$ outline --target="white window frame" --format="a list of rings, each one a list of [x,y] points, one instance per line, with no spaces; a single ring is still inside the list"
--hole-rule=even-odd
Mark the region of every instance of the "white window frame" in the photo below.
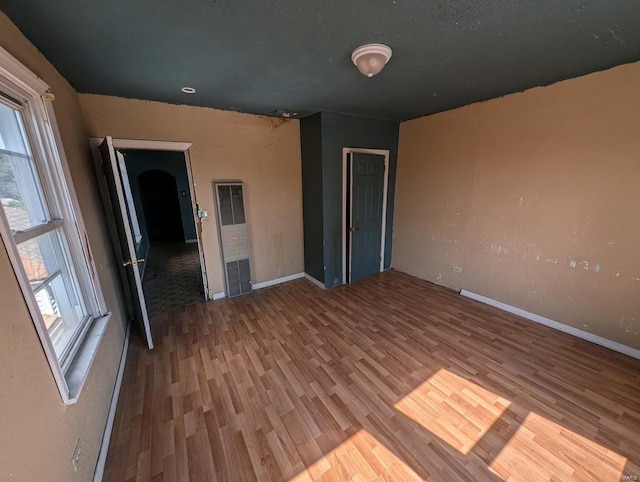
[[[54,97],[49,91],[49,86],[0,46],[0,92],[23,105],[23,118],[26,129],[30,131],[29,141],[40,179],[46,180],[47,187],[42,186],[50,208],[58,213],[63,224],[69,251],[75,262],[73,266],[79,283],[80,293],[91,318],[79,328],[64,367],[59,361],[19,255],[14,235],[10,229],[3,210],[0,209],[0,233],[49,364],[64,403],[68,405],[76,402],[84,383],[111,315],[107,310],[89,245],[87,235],[73,187],[52,104]]]

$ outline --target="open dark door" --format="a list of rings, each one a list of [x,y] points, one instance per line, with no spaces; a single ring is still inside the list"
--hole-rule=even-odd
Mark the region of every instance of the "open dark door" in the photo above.
[[[120,169],[111,137],[107,137],[99,147],[98,176],[107,213],[111,234],[119,265],[130,317],[134,319],[145,337],[149,350],[154,348],[138,264],[144,262],[144,259],[137,259],[132,228],[132,216],[125,198],[123,184],[123,174]]]
[[[351,200],[349,236],[350,241],[349,266],[349,283],[354,283],[380,271],[381,261],[382,233],[382,219],[384,196],[384,181],[385,159],[383,155],[353,152],[351,156],[351,181],[350,186]]]

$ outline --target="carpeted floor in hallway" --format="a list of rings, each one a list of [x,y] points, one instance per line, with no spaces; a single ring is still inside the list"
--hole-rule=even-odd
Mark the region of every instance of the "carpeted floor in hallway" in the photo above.
[[[168,243],[166,244],[157,244],[151,247],[148,255],[143,284],[145,298],[149,315],[204,301],[204,296],[200,260],[196,243]]]

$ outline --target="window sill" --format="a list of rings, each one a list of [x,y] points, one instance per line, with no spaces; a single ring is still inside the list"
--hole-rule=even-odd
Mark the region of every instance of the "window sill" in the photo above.
[[[93,320],[83,340],[82,344],[68,368],[65,375],[68,392],[64,398],[65,405],[70,405],[76,403],[83,387],[98,349],[111,317],[111,311],[104,315]]]

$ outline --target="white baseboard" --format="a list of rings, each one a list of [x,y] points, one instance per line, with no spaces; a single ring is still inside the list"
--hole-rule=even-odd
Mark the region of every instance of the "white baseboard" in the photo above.
[[[117,404],[122,383],[128,350],[131,326],[131,322],[129,322],[126,330],[123,348],[117,374],[108,414],[107,420],[99,454],[94,473],[93,482],[101,482],[103,478],[107,455],[116,414]]]
[[[310,275],[306,273],[304,273],[304,277],[309,281],[318,287],[322,289],[324,289],[326,288],[324,284],[315,278]]]
[[[255,283],[251,286],[256,290],[283,283],[304,277],[304,273],[298,273],[291,275],[271,280],[263,282]]]
[[[263,282],[254,283],[252,286],[253,290],[256,290],[276,285],[297,279],[304,277],[304,273],[298,273],[291,275],[267,281]],[[223,290],[223,292],[214,293],[212,299],[213,301],[225,298],[226,294]]]
[[[495,307],[535,322],[555,329],[602,346],[640,360],[640,350],[628,346],[614,341],[544,317],[501,302],[466,290],[460,290],[461,295]]]

